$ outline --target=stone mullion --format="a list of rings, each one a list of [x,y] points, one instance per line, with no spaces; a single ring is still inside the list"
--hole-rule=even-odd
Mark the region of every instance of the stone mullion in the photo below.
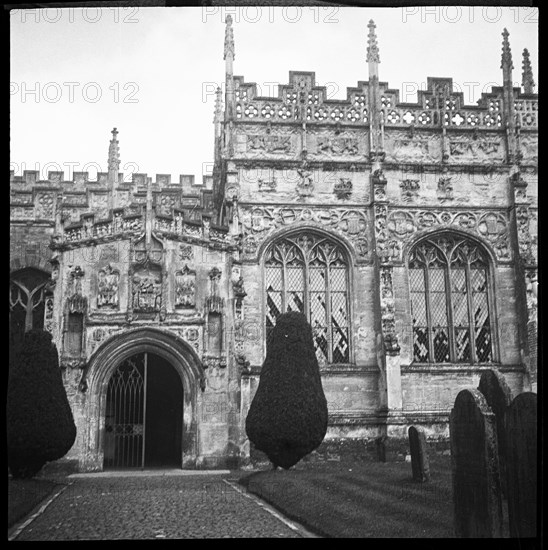
[[[436,362],[435,361],[434,339],[433,334],[433,326],[431,310],[430,289],[430,272],[428,264],[425,264],[424,268],[425,272],[425,278],[424,276],[425,286],[425,297],[426,317],[428,334],[429,350],[429,358],[428,362],[432,363]]]
[[[282,313],[286,313],[287,299],[287,275],[286,258],[283,258],[282,267],[282,279],[281,284],[282,290],[281,294],[282,302]]]
[[[447,262],[445,272],[446,298],[447,326],[449,340],[450,362],[457,362],[456,343],[456,331],[453,316],[453,295],[451,283],[451,269],[450,262]]]
[[[466,282],[467,294],[469,327],[470,335],[470,343],[471,349],[470,353],[471,359],[471,363],[473,364],[477,363],[476,349],[475,338],[475,324],[474,319],[472,286],[470,268],[469,262],[466,262],[465,267]]]
[[[309,323],[311,322],[311,317],[310,298],[309,291],[310,293],[309,276],[309,268],[307,254],[306,256],[303,251],[303,303],[304,313]]]
[[[332,335],[333,331],[331,315],[331,303],[330,282],[329,263],[326,258],[325,273],[325,288],[326,310],[326,323],[327,337],[328,347],[327,352],[328,364],[331,364],[333,361],[333,346]]]

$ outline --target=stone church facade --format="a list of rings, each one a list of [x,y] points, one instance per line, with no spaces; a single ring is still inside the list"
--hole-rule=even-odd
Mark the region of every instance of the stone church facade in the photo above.
[[[280,312],[303,311],[311,324],[329,411],[329,430],[320,452],[363,447],[381,436],[396,441],[405,437],[408,425],[423,424],[430,438],[447,438],[451,405],[460,389],[475,387],[483,370],[494,367],[503,373],[514,394],[536,389],[536,359],[538,102],[527,50],[523,54],[522,88],[513,87],[511,53],[506,29],[503,34],[502,65],[503,85],[483,94],[477,105],[464,105],[462,93],[454,92],[451,78],[431,78],[415,104],[399,102],[399,92],[378,79],[379,50],[373,21],[369,23],[367,54],[369,78],[348,89],[346,100],[330,100],[311,72],[290,72],[288,85],[279,85],[278,97],[259,97],[255,85],[232,73],[235,54],[232,20],[228,15],[225,34],[226,94],[218,90],[214,118],[214,172],[200,183],[185,174],[173,183],[169,175],[134,174],[130,183],[121,175],[118,133],[114,128],[108,154],[108,171],[89,182],[87,173],[74,173],[73,181],[64,181],[62,172],[50,172],[45,182],[33,170],[10,176],[11,245],[10,336],[14,341],[31,327],[49,329],[59,350],[63,378],[78,430],[77,440],[65,459],[80,471],[168,465],[185,468],[241,467],[254,457],[245,433],[245,417],[257,386],[269,336]]]

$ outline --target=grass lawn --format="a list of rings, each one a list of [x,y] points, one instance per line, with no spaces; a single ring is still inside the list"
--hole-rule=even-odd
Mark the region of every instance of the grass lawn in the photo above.
[[[326,537],[423,538],[454,537],[450,456],[434,456],[430,458],[431,482],[417,483],[412,480],[411,464],[403,462],[389,462],[331,463],[298,465],[290,470],[270,470],[253,473],[240,479],[240,483],[286,515],[319,535]]]
[[[34,508],[48,497],[60,485],[51,480],[30,478],[32,479],[14,479],[8,476],[8,529],[25,516],[31,512]]]

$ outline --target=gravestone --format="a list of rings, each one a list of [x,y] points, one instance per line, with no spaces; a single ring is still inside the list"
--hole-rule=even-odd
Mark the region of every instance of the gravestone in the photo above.
[[[386,462],[386,444],[387,436],[383,435],[376,438],[375,441],[377,460],[380,462]]]
[[[506,438],[504,422],[504,417],[507,408],[512,401],[512,394],[503,375],[497,371],[491,369],[484,372],[481,376],[479,383],[478,389],[484,396],[495,417],[499,458],[499,463],[502,495],[506,495]]]
[[[508,508],[510,532],[510,537],[536,537],[537,487],[537,394],[530,392],[518,394],[506,412],[507,464],[507,476]]]
[[[428,456],[426,438],[424,431],[421,427],[410,426],[408,432],[411,458],[412,472],[414,481],[421,482],[430,481],[429,461]]]
[[[495,417],[481,392],[475,389],[459,391],[450,415],[450,434],[454,511],[454,528],[456,537],[469,538],[498,538],[502,536],[502,508]]]

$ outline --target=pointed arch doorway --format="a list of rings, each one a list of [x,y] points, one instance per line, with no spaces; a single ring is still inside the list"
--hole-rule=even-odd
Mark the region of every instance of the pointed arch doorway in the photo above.
[[[180,467],[183,429],[183,384],[177,371],[165,358],[150,352],[146,351],[132,355],[119,363],[112,373],[108,382],[106,396],[104,454],[104,469]]]

